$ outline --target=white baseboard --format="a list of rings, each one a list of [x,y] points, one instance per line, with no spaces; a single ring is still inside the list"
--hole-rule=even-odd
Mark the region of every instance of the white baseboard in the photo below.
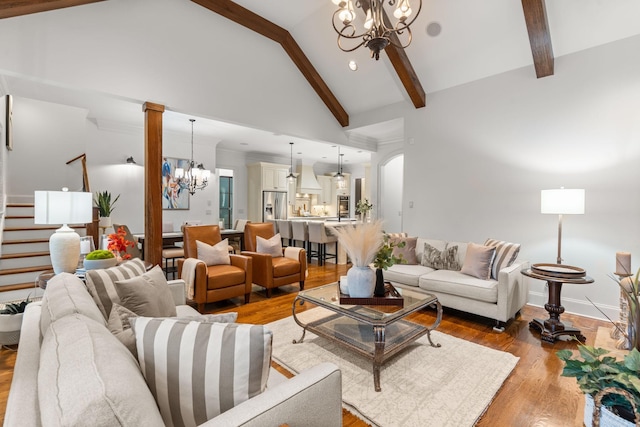
[[[587,300],[579,300],[571,298],[561,298],[561,304],[565,309],[565,313],[569,313],[607,321],[608,320],[598,309],[605,313],[611,320],[617,321],[619,317],[620,308],[616,306],[605,305],[596,303],[597,308]],[[529,291],[528,305],[539,307],[544,307],[548,300],[548,294],[546,293],[535,292]]]

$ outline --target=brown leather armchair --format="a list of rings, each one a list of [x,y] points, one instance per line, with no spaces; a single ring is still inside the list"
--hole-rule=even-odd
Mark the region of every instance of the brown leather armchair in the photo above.
[[[249,303],[252,286],[252,259],[246,256],[230,254],[231,265],[219,265],[207,266],[201,263],[197,264],[195,272],[194,291],[194,300],[197,304],[198,311],[202,312],[206,303],[224,300],[244,295],[245,303]],[[222,241],[219,226],[215,225],[198,225],[196,226],[187,226],[183,228],[185,258],[197,258],[197,252],[196,239],[211,246]],[[184,260],[178,260],[178,271],[181,278],[183,272]]]
[[[306,251],[301,248],[283,248],[283,255],[286,253],[297,254],[296,260],[287,256],[279,257],[273,257],[268,254],[260,253],[256,252],[256,237],[259,236],[263,238],[268,239],[275,235],[273,224],[269,223],[249,223],[245,225],[244,234],[244,242],[246,250],[240,253],[252,257],[253,279],[254,283],[265,288],[267,297],[271,297],[271,290],[280,286],[299,282],[300,290],[304,290],[304,281],[306,276],[307,264]]]

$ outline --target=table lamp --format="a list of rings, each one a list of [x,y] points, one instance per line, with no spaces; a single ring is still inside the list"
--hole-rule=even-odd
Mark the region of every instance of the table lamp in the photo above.
[[[49,239],[49,248],[52,266],[56,274],[64,272],[75,273],[80,255],[80,236],[66,224],[83,223],[88,223],[92,221],[92,193],[84,192],[70,192],[65,187],[62,191],[34,191],[34,198],[34,224],[63,224]]]
[[[559,218],[558,229],[558,243],[557,264],[562,264],[561,251],[562,223],[564,214],[584,214],[585,208],[585,189],[569,189],[559,188],[561,189],[541,190],[541,213],[546,214],[558,214]]]

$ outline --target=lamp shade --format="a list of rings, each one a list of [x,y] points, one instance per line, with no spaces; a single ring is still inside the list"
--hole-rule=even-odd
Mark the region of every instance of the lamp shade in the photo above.
[[[568,189],[560,188],[562,189],[541,190],[541,213],[546,214],[584,214],[585,210],[585,189]]]
[[[34,209],[34,224],[59,224],[88,223],[92,221],[92,206],[93,204],[92,193],[86,192],[52,191],[35,191],[34,200],[35,204]]]

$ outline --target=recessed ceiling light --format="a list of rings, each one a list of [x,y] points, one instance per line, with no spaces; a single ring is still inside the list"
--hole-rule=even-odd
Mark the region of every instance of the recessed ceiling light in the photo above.
[[[429,36],[434,37],[438,36],[441,33],[442,29],[441,25],[437,22],[433,21],[433,22],[429,23],[426,28],[426,32]]]
[[[350,70],[355,71],[359,68],[358,67],[357,63],[353,60],[349,61],[348,65],[350,69]]]

